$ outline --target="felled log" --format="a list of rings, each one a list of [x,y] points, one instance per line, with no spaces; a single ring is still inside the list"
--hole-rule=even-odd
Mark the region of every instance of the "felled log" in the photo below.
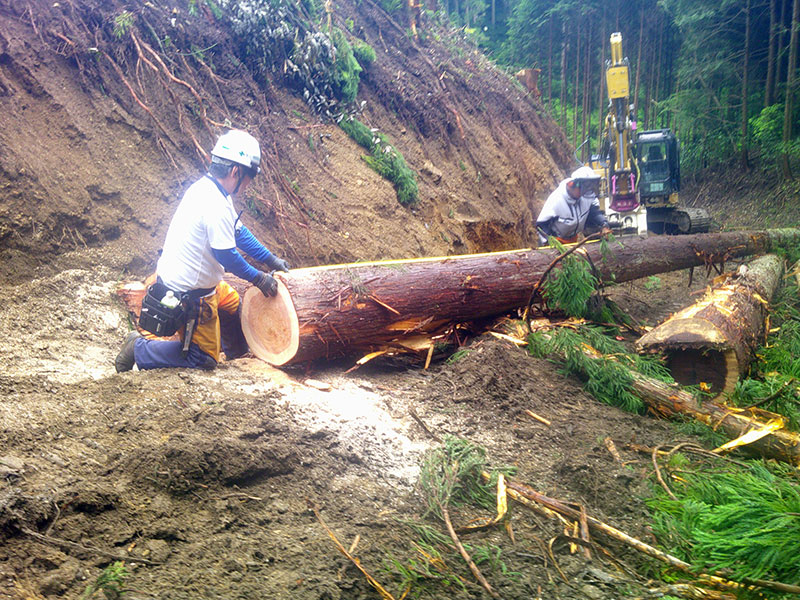
[[[296,269],[289,274],[278,274],[279,292],[275,298],[266,298],[252,286],[244,294],[242,309],[243,329],[250,348],[256,356],[274,365],[281,365],[372,351],[381,346],[402,345],[408,337],[433,334],[449,324],[476,320],[501,314],[526,304],[532,289],[557,253],[554,249],[523,250],[473,255],[363,263]],[[777,244],[800,239],[800,229],[735,232],[627,239],[613,246],[610,257],[601,257],[599,244],[590,244],[585,247],[602,280],[622,282],[660,273],[766,252]]]
[[[711,401],[698,402],[692,394],[679,390],[674,386],[632,372],[633,380],[633,391],[655,412],[665,416],[684,415],[692,417],[719,431],[724,432],[732,441],[755,429],[764,429],[766,434],[748,444],[745,449],[768,458],[773,458],[800,467],[800,434],[781,427],[770,430],[770,424],[782,425],[785,420],[779,415],[753,407],[742,409]]]
[[[722,433],[732,441],[719,449],[720,451],[741,447],[748,452],[800,466],[800,434],[786,428],[786,421],[783,416],[754,407],[738,408],[707,400],[699,401],[690,393],[679,388],[678,384],[669,384],[646,376],[632,370],[628,370],[631,382],[631,391],[643,401],[653,413],[666,417],[676,416],[691,417]],[[589,346],[584,345],[581,350],[592,359],[604,359],[603,355]],[[752,435],[755,431],[753,438],[745,443],[741,438],[747,434]]]
[[[771,253],[756,259],[733,275],[711,287],[701,300],[673,315],[639,339],[636,344],[641,352],[664,353],[673,378],[684,386],[706,383],[716,398],[733,390],[740,376],[746,372],[755,355],[756,350],[764,341],[769,302],[780,284],[784,268],[783,259]]]

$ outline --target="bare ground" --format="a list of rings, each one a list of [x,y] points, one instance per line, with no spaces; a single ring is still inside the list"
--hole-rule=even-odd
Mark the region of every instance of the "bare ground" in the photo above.
[[[77,598],[115,557],[140,557],[157,564],[128,563],[130,598],[377,598],[360,573],[336,549],[306,502],[313,502],[345,547],[360,538],[354,552],[369,571],[399,596],[399,579],[383,570],[389,558],[420,561],[411,543],[420,537],[403,523],[417,519],[440,528],[425,512],[418,485],[420,458],[436,443],[411,412],[437,437],[460,436],[486,447],[490,463],[516,465],[519,479],[550,495],[582,504],[588,513],[651,543],[642,496],[647,493],[649,459],[624,450],[626,441],[652,446],[673,441],[679,436],[669,423],[604,406],[582,392],[579,381],[558,374],[552,363],[528,357],[524,350],[486,335],[472,342],[458,361],[437,360],[428,371],[409,361],[376,364],[345,375],[350,362],[292,371],[276,370],[251,357],[230,361],[211,373],[175,370],[114,374],[112,360],[128,326],[126,313],[114,295],[119,273],[102,265],[87,264],[3,288],[0,396],[0,537],[0,598]],[[545,547],[563,528],[514,506],[511,514],[514,542],[503,528],[466,536],[467,543],[497,545],[508,574],[484,564],[488,578],[506,598],[618,598],[621,585],[600,581],[596,569],[615,570],[599,556],[590,563],[556,540],[551,559]],[[686,272],[612,289],[611,296],[644,319],[667,313],[688,296]],[[451,555],[449,565],[465,577],[464,588],[415,587],[421,597],[480,598],[482,591]],[[642,558],[612,544],[616,557],[641,568]],[[606,436],[615,440],[624,462],[618,463],[604,445]],[[528,417],[525,408],[552,421],[550,427]],[[78,252],[72,262],[78,266],[90,257]],[[456,513],[462,525],[473,513]]]

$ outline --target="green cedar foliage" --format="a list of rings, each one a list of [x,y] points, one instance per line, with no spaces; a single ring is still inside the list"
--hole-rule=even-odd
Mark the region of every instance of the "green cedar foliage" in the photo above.
[[[800,584],[800,488],[795,470],[791,466],[755,463],[744,469],[731,465],[713,470],[706,467],[696,472],[681,469],[681,477],[670,484],[678,500],[672,500],[661,487],[655,487],[655,495],[647,502],[654,512],[653,527],[659,539],[668,551],[702,569],[709,570],[730,569],[732,579],[771,579],[794,585]]]
[[[582,325],[576,329],[568,328],[554,328],[546,333],[535,332],[529,336],[528,352],[532,355],[540,358],[546,358],[555,355],[564,358],[559,360],[562,364],[566,373],[579,375],[584,381],[584,389],[600,401],[634,412],[643,412],[644,405],[641,399],[632,392],[632,381],[631,370],[637,371],[644,375],[665,381],[672,381],[665,367],[655,359],[627,353],[623,345],[605,334],[604,330],[595,326]],[[584,350],[586,345],[600,352],[602,356],[598,358],[589,357]]]
[[[442,445],[431,450],[424,456],[420,474],[420,487],[428,508],[427,513],[442,519],[441,506],[455,506],[474,505],[493,511],[496,507],[496,488],[498,472],[509,476],[515,472],[515,467],[505,466],[490,470],[487,465],[486,450],[482,447],[467,440],[453,436],[447,436]],[[490,482],[484,482],[481,474],[485,471],[492,473]]]
[[[363,68],[368,68],[377,58],[376,53],[372,46],[360,40],[356,40],[352,46],[353,53],[356,59]]]
[[[582,318],[586,316],[589,306],[588,301],[598,285],[598,280],[592,273],[589,263],[583,258],[575,254],[571,254],[561,260],[558,267],[554,268],[542,286],[543,296],[550,306],[561,309],[568,315]],[[560,252],[564,252],[566,248],[554,238],[550,238],[550,244]]]
[[[87,600],[96,596],[97,592],[102,591],[105,598],[109,600],[116,600],[122,598],[126,594],[128,590],[125,583],[126,578],[130,575],[123,562],[118,561],[108,565],[93,583],[89,584],[80,598],[80,600]]]
[[[492,487],[482,482],[481,473],[486,467],[486,450],[466,440],[449,436],[443,445],[428,452],[424,458],[420,473],[420,486],[427,505],[427,514],[432,514],[443,520],[441,507],[458,506],[468,504],[476,504],[485,508],[491,508],[495,502]]]
[[[337,52],[335,66],[335,73],[334,78],[335,84],[335,88],[338,92],[338,96],[343,102],[348,103],[354,101],[357,95],[362,68],[354,55],[353,49],[348,42],[341,30],[334,29],[332,36]]]

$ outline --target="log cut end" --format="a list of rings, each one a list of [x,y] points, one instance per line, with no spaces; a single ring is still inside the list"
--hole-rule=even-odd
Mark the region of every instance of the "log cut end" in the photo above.
[[[274,297],[265,297],[263,293],[253,286],[246,291],[242,300],[242,311],[241,318],[243,331],[250,349],[257,358],[276,366],[284,365],[296,355],[299,345],[299,327],[298,318],[290,295],[285,285],[278,278],[278,294]]]
[[[643,336],[635,343],[640,351],[651,352],[674,347],[689,348],[696,348],[723,347],[729,345],[727,338],[722,331],[706,319],[698,318],[680,318],[676,316],[666,321]]]
[[[724,333],[708,320],[700,318],[681,318],[677,315],[641,337],[636,343],[638,350],[645,352],[662,352],[666,357],[669,369],[675,381],[683,385],[695,385],[704,384],[709,387],[715,398],[724,393],[732,391],[739,377],[739,366],[736,354]]]
[[[668,368],[675,381],[685,386],[705,384],[712,395],[711,400],[717,400],[724,394],[732,392],[739,378],[739,366],[736,354],[732,349],[718,351],[714,350],[694,350],[674,351],[666,353]]]

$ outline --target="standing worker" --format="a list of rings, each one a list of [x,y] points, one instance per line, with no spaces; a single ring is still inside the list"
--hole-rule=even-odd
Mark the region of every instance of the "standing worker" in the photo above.
[[[180,367],[187,368],[212,369],[216,367],[224,341],[232,340],[231,355],[242,355],[246,350],[239,318],[240,295],[222,279],[225,271],[251,282],[266,296],[276,296],[278,288],[277,281],[269,274],[253,267],[244,260],[237,247],[253,258],[267,265],[271,271],[289,272],[289,264],[266,249],[240,221],[233,205],[233,197],[243,193],[260,170],[261,153],[258,141],[245,131],[232,130],[220,136],[212,151],[212,162],[208,172],[188,188],[180,202],[169,226],[162,253],[157,265],[157,283],[150,287],[166,307],[171,299],[180,314],[171,330],[160,335],[169,335],[179,327],[180,341],[145,339],[136,331],[129,333],[115,361],[116,372],[130,371],[136,364],[141,369]],[[221,334],[221,318],[224,333],[233,332],[231,336]]]
[[[563,180],[547,199],[536,221],[540,245],[546,245],[550,236],[554,237],[563,243],[576,242],[579,234],[587,227],[601,227],[604,234],[611,233],[606,217],[600,208],[597,196],[600,184],[600,178],[589,166],[582,166],[573,172],[570,178]]]

